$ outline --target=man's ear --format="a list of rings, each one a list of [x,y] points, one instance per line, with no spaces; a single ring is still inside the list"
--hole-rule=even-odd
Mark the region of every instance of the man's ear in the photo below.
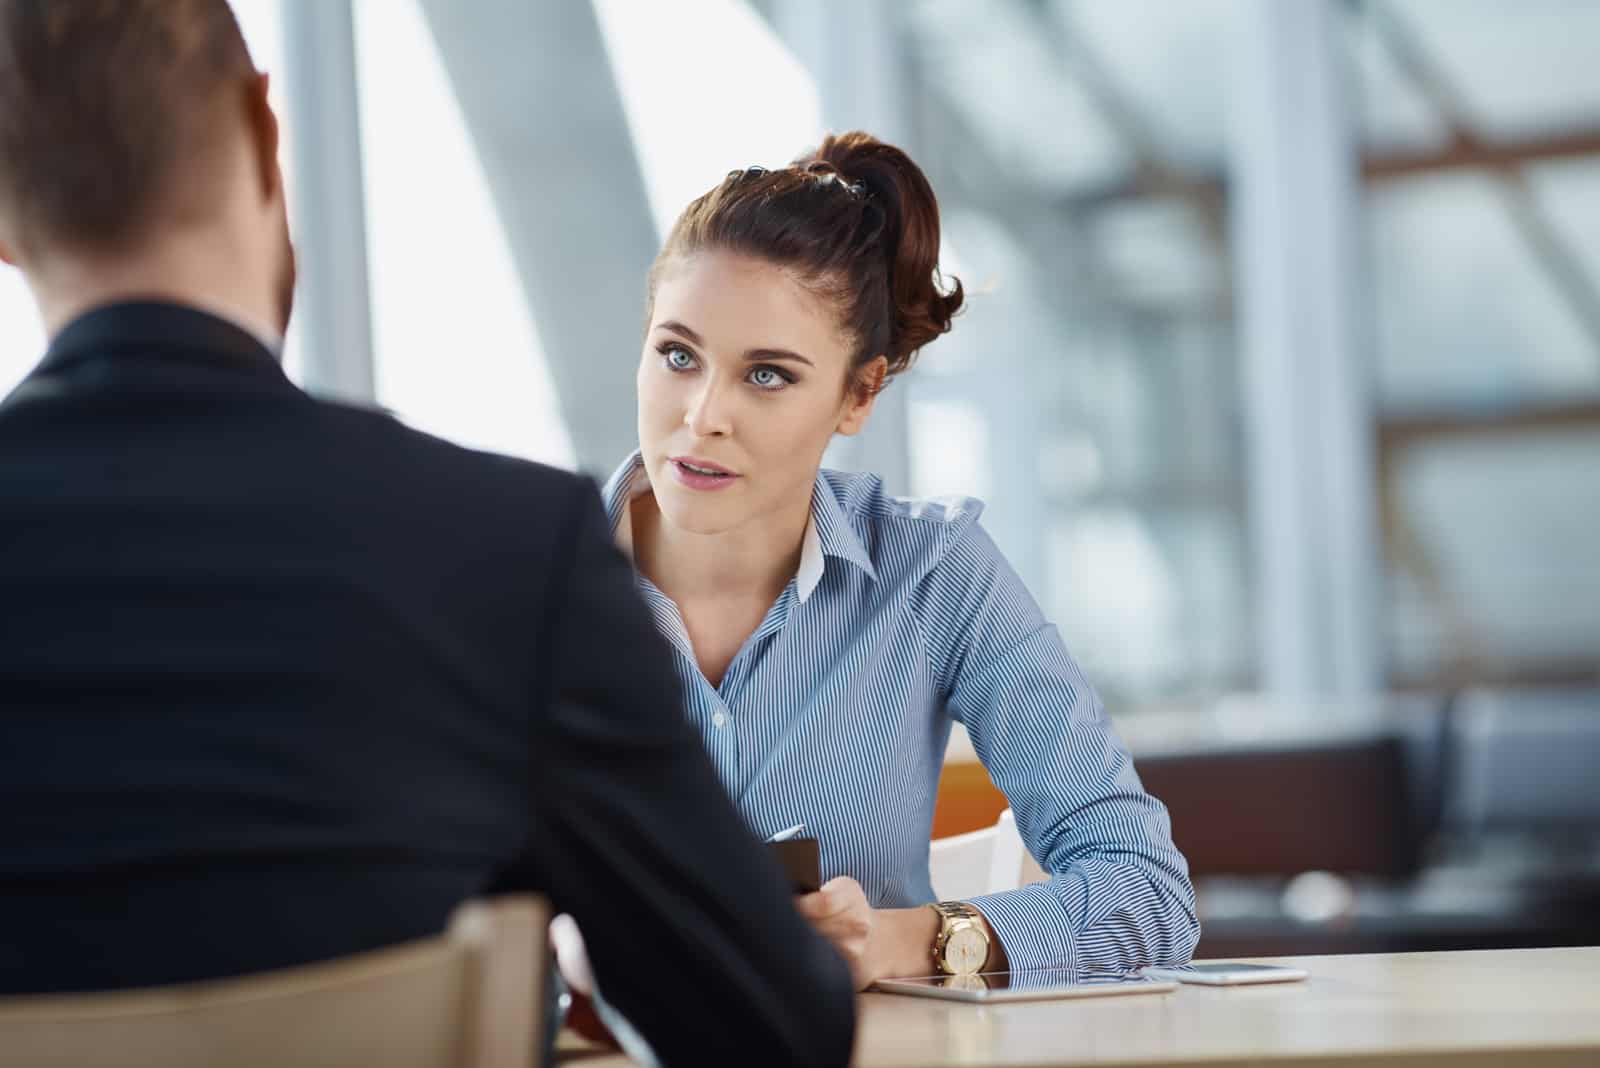
[[[278,122],[269,102],[270,74],[260,71],[250,79],[246,88],[246,112],[252,145],[256,156],[256,168],[263,198],[272,199],[281,194],[282,176],[278,161],[280,130]]]
[[[855,373],[854,380],[848,388],[846,401],[835,433],[847,436],[855,435],[864,427],[887,377],[888,359],[880,354]]]

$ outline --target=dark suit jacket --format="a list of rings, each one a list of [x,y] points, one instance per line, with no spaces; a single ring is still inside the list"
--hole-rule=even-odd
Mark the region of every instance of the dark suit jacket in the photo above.
[[[439,931],[457,902],[495,890],[536,889],[582,925],[603,991],[670,1062],[844,1063],[851,1045],[854,1003],[843,961],[797,918],[782,878],[734,811],[680,711],[671,663],[614,547],[592,482],[535,464],[465,450],[406,428],[388,415],[313,400],[290,384],[267,349],[232,324],[181,306],[136,302],[97,309],[64,329],[36,371],[0,407],[0,993],[114,988],[235,974],[341,955]]]

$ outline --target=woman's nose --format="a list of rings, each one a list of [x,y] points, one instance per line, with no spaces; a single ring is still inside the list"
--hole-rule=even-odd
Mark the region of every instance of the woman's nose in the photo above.
[[[696,437],[725,436],[731,432],[731,421],[728,404],[719,385],[707,376],[707,380],[692,398],[685,412],[684,423]]]

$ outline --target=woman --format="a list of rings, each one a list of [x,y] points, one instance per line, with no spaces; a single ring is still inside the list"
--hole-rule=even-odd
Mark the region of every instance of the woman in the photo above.
[[[961,285],[940,287],[938,206],[926,179],[906,154],[863,133],[833,137],[787,169],[738,171],[684,210],[649,275],[649,322],[637,378],[639,450],[611,478],[604,492],[617,539],[635,562],[641,589],[677,655],[686,707],[727,787],[752,827],[763,836],[801,822],[821,843],[824,889],[797,899],[800,910],[846,955],[861,986],[884,976],[1061,966],[1082,973],[1186,962],[1198,935],[1193,893],[1164,808],[1144,791],[1096,696],[978,520],[979,502],[891,499],[875,477],[819,469],[829,439],[861,430],[880,390],[950,325],[963,300]],[[929,829],[951,721],[963,722],[992,778],[1009,798],[1021,835],[1052,878],[1040,884],[934,908],[928,870]]]

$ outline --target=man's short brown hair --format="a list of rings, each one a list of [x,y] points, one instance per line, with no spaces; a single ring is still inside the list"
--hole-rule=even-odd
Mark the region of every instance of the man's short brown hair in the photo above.
[[[227,107],[243,107],[243,97],[229,92],[255,69],[227,0],[0,0],[0,211],[20,248],[63,246],[87,250],[119,249],[138,243],[153,228],[204,197],[205,164],[213,159],[219,120]]]

